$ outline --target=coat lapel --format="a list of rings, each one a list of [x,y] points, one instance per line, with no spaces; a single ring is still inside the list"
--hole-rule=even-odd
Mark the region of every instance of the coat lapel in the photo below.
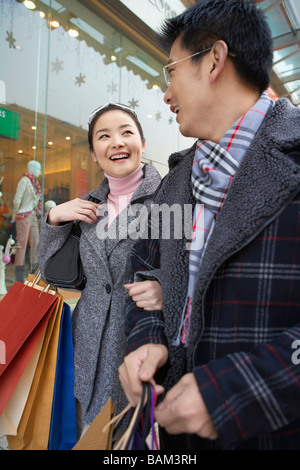
[[[152,195],[155,191],[160,181],[160,177],[156,170],[150,165],[145,165],[144,170],[144,179],[133,195],[131,202],[116,218],[112,223],[108,230],[108,236],[106,240],[106,252],[108,257],[118,243],[129,238],[135,240],[140,233],[141,236],[142,228],[138,223],[138,221],[146,225],[148,218],[148,209],[144,204],[145,197]],[[137,210],[140,208],[141,212]]]
[[[95,256],[100,258],[103,264],[109,272],[108,262],[105,239],[102,235],[103,231],[101,227],[101,223],[103,226],[103,222],[104,216],[97,223],[92,225],[85,223],[81,223],[81,227],[86,238],[86,243],[92,243],[96,252]],[[106,200],[109,189],[108,180],[105,178],[97,189],[90,191],[88,196],[85,196],[85,200],[86,199],[91,196],[94,200],[98,200],[100,206],[106,204]]]

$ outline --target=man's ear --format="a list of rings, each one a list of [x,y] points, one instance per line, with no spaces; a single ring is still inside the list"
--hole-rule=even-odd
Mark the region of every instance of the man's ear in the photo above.
[[[212,62],[210,72],[210,83],[214,83],[216,79],[217,79],[224,69],[225,64],[228,54],[228,48],[227,44],[223,41],[219,39],[214,45],[211,51],[212,57]]]

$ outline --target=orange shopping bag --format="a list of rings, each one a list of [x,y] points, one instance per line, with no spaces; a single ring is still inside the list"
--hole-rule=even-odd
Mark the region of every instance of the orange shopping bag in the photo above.
[[[112,441],[113,435],[114,425],[110,423],[114,416],[115,415],[116,403],[112,404],[111,398],[109,398],[97,416],[91,424],[85,433],[73,448],[73,450],[112,450]]]

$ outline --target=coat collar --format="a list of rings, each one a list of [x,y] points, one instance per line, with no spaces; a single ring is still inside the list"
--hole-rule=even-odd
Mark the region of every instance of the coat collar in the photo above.
[[[143,168],[144,180],[135,192],[132,198],[132,202],[140,198],[153,194],[157,188],[160,182],[161,178],[157,170],[150,164],[145,164]],[[106,201],[109,190],[109,186],[107,178],[104,178],[100,185],[97,189],[91,190],[89,193],[90,196],[97,199],[102,203],[105,203]]]
[[[194,157],[197,145],[197,140],[191,147],[182,151],[173,153],[169,158],[168,162],[169,168],[170,171],[178,165],[183,159],[187,158],[192,155],[192,159]]]
[[[159,184],[161,180],[160,176],[156,169],[150,164],[146,164],[143,168],[144,177],[143,181],[134,193],[130,201],[130,205],[134,204],[138,204],[143,201],[147,197],[153,195]],[[127,233],[132,221],[138,216],[133,211],[133,214],[128,213],[124,218],[124,210],[116,219],[116,229],[118,234],[118,238],[106,238],[106,248],[108,256],[117,244],[122,240],[126,238],[131,235]]]
[[[153,195],[161,180],[161,178],[157,170],[150,164],[145,164],[143,168],[144,179],[133,195],[130,204],[138,203],[139,200],[143,200],[147,197]],[[108,256],[117,244],[128,237],[128,227],[130,226],[130,222],[138,215],[134,214],[124,217],[124,211],[114,220],[110,229],[112,232],[112,236],[105,238],[106,256]],[[99,199],[100,204],[102,203],[106,203],[107,195],[109,191],[109,186],[107,178],[105,178],[97,189],[89,192],[89,195],[95,198]],[[117,232],[118,236],[115,236]]]

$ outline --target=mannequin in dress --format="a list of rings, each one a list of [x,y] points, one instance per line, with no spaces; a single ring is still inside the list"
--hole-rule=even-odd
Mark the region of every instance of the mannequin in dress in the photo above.
[[[37,262],[36,251],[39,238],[38,217],[41,213],[41,189],[37,179],[41,171],[41,166],[39,162],[32,160],[27,165],[28,172],[24,173],[18,184],[13,204],[14,218],[16,225],[16,243],[15,266],[15,280],[19,282],[24,282],[24,260],[28,243],[30,247],[30,264],[33,272],[37,267]]]

